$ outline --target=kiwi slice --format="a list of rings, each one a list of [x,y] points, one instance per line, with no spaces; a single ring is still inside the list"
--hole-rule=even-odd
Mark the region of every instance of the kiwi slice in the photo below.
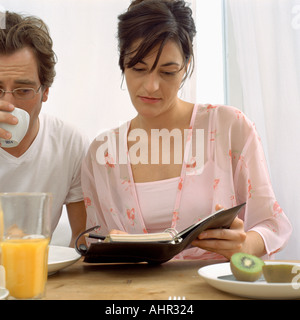
[[[296,273],[292,273],[292,270],[295,265],[289,264],[267,264],[269,265],[264,265],[262,268],[264,277],[267,282],[270,283],[291,283],[293,279],[296,275]]]
[[[231,270],[236,279],[240,281],[244,281],[253,282],[260,278],[262,274],[262,267],[264,264],[263,260],[255,256],[249,254],[243,253],[236,253],[231,256],[230,264]]]

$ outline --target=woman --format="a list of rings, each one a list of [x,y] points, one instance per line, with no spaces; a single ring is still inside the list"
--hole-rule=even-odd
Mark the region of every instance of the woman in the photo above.
[[[199,235],[192,247],[183,251],[177,258],[201,259],[222,258],[229,259],[234,252],[244,252],[269,258],[284,246],[292,229],[285,215],[275,199],[270,182],[259,138],[252,123],[237,109],[227,106],[197,105],[181,100],[178,96],[178,91],[193,68],[193,38],[196,32],[191,10],[183,0],[137,0],[132,2],[127,12],[119,16],[118,34],[120,55],[119,64],[125,77],[131,100],[137,112],[137,116],[120,128],[104,133],[93,142],[83,164],[82,175],[83,190],[85,195],[88,218],[87,228],[100,224],[102,235],[115,229],[119,232],[137,233],[158,232],[170,227],[182,230],[216,210],[219,206],[228,207],[247,202],[245,208],[228,229],[207,230]],[[162,140],[159,146],[159,134]]]

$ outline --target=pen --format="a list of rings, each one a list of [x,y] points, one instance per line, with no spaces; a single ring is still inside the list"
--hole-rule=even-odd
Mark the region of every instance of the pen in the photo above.
[[[87,237],[95,239],[99,239],[104,240],[106,239],[106,237],[101,235],[89,233],[85,233],[84,236]]]

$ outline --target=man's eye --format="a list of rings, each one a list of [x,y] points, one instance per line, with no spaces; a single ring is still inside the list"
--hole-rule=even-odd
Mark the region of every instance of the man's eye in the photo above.
[[[32,94],[32,90],[31,89],[27,89],[25,88],[23,89],[19,89],[15,90],[15,95],[18,97],[26,97],[31,95]]]

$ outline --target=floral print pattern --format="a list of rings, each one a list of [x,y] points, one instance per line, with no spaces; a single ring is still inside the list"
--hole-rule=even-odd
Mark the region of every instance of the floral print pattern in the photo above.
[[[84,197],[85,208],[87,209],[88,207],[92,205],[92,202],[90,198],[88,197]]]
[[[105,166],[108,168],[115,168],[115,162],[111,154],[108,153],[108,150],[104,155],[105,159],[104,157],[105,161]]]
[[[279,202],[275,201],[273,207],[273,213],[274,217],[278,217],[279,215],[283,214],[283,210],[282,209],[278,203]]]
[[[263,151],[255,127],[240,110],[229,106],[209,105],[195,105],[197,124],[205,122],[209,123],[207,132],[206,151],[209,145],[211,154],[207,154],[208,163],[203,171],[199,171],[195,162],[190,158],[185,167],[186,171],[184,175],[180,177],[177,187],[180,197],[176,198],[175,208],[171,209],[171,226],[182,230],[199,219],[199,212],[208,215],[214,210],[215,204],[219,203],[225,207],[229,207],[246,201],[247,205],[243,214],[245,226],[263,234],[269,257],[284,246],[291,232],[291,226],[281,207],[273,196],[272,188],[265,170],[262,165],[264,160]],[[105,165],[99,165],[94,161],[84,161],[82,169],[82,188],[86,195],[84,200],[87,211],[87,228],[100,223],[102,232],[107,232],[111,229],[119,229],[127,232],[142,233],[147,233],[147,228],[140,210],[138,198],[135,193],[134,181],[129,168],[127,178],[120,178],[119,166],[111,153],[105,152]],[[196,248],[191,248],[186,255],[182,253],[180,257],[212,259],[218,255]],[[193,201],[203,198],[194,210],[183,212],[181,207],[188,208],[191,194],[194,194]],[[90,150],[87,159],[91,158],[95,159],[98,145],[96,139]],[[111,134],[108,139],[114,139],[122,134],[117,130],[115,135]],[[188,184],[184,181],[188,173]],[[234,135],[229,131],[235,128]],[[215,152],[222,148],[222,153]],[[92,199],[97,199],[96,204]],[[123,149],[126,154],[127,149]],[[264,184],[264,188],[259,187]],[[190,130],[194,130],[193,126]]]
[[[135,209],[133,208],[130,209],[127,209],[126,214],[127,212],[127,216],[130,221],[133,227],[135,224]]]

